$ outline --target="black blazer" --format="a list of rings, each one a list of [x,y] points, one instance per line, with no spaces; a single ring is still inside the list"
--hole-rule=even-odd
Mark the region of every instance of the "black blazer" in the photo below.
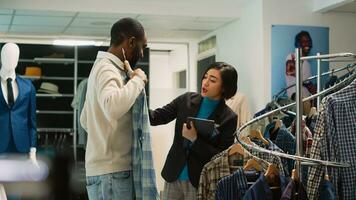
[[[161,173],[162,177],[168,182],[173,182],[178,178],[183,168],[186,161],[187,161],[190,181],[194,187],[198,187],[200,175],[204,165],[216,154],[228,148],[234,141],[233,133],[235,132],[237,125],[237,115],[226,105],[224,100],[221,100],[214,112],[207,118],[213,120],[218,124],[218,135],[211,139],[205,139],[198,136],[198,137],[191,147],[190,151],[186,151],[183,146],[183,140],[182,131],[183,123],[187,123],[187,117],[196,117],[199,110],[202,99],[201,94],[189,92],[178,97],[164,107],[149,111],[150,122],[152,126],[166,124],[176,119],[174,140],[166,159],[165,164]]]

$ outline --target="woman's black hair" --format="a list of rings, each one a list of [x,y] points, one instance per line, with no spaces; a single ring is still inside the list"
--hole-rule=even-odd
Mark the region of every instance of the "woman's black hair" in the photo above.
[[[216,69],[220,71],[222,82],[222,98],[227,99],[228,99],[234,96],[237,90],[238,73],[237,72],[235,68],[231,65],[224,62],[214,62],[206,69],[203,75],[203,79],[204,77],[204,75],[211,69]]]

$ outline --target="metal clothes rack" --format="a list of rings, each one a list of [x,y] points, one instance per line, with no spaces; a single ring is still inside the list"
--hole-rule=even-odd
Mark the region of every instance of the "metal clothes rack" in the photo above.
[[[334,73],[345,70],[346,68],[348,71],[348,75],[349,75],[356,72],[355,71],[356,63],[352,63],[354,64],[349,64],[345,67],[343,67],[339,69],[334,70],[334,69],[329,71],[322,74],[320,75],[323,76]],[[292,85],[285,88],[280,92],[276,95],[275,95],[274,99],[276,99],[278,98],[278,96],[286,90],[290,88],[295,86],[295,84]],[[282,111],[285,113],[296,116],[296,113],[292,111],[288,110],[284,110],[286,111]],[[273,104],[277,106],[277,108],[280,108],[281,106],[279,103],[274,100],[273,102]],[[311,77],[304,81],[306,81],[311,80],[316,78],[318,75]],[[318,104],[318,108],[320,104],[320,102],[319,101]],[[320,87],[319,90],[318,92],[320,92]],[[318,99],[320,97],[319,95]]]
[[[355,61],[354,59],[355,63],[351,64],[348,64],[347,66],[337,69],[330,70],[327,72],[322,73],[321,76],[325,76],[331,74],[346,70],[348,70],[350,72],[356,69],[356,59]],[[287,90],[290,88],[295,87],[296,84],[291,84],[293,85],[290,85],[285,88],[284,88],[275,95],[274,94],[273,99],[276,99]],[[303,83],[309,81],[313,80],[319,77],[317,76],[319,75],[315,75],[315,76],[310,77],[304,80]],[[326,60],[322,60],[320,61],[324,61]],[[345,61],[341,61],[339,62],[343,62]]]
[[[333,58],[344,57],[355,57],[355,54],[349,53],[331,54],[321,55],[319,53],[315,56],[301,57],[301,49],[297,48],[295,53],[296,57],[296,102],[283,106],[271,111],[264,114],[251,120],[245,124],[236,131],[235,136],[239,143],[248,149],[253,149],[257,151],[267,153],[281,157],[296,160],[296,169],[299,175],[301,172],[301,161],[304,161],[308,163],[321,165],[333,167],[348,167],[352,166],[348,163],[342,163],[323,160],[314,159],[301,156],[302,154],[302,127],[301,129],[303,108],[302,104],[304,101],[308,101],[312,99],[319,98],[323,95],[329,92],[334,90],[348,81],[356,78],[356,73],[349,74],[349,76],[340,82],[329,88],[322,91],[320,91],[321,87],[318,87],[318,91],[317,94],[312,95],[303,99],[302,98],[301,90],[302,84],[302,69],[301,61],[304,60],[314,59],[318,59],[318,79],[320,82],[320,63],[321,59]],[[268,116],[273,114],[284,110],[295,105],[297,106],[296,119],[296,139],[297,143],[296,148],[296,155],[292,155],[288,154],[265,149],[260,147],[248,144],[241,140],[240,133],[248,126]]]

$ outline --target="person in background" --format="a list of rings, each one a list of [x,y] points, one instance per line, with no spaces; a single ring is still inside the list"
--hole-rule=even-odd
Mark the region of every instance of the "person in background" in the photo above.
[[[237,91],[235,95],[229,99],[226,100],[226,104],[236,113],[238,117],[237,124],[237,128],[239,128],[245,123],[249,120],[251,119],[251,114],[249,105],[247,97],[245,94],[239,91]]]
[[[223,62],[215,62],[208,67],[204,74],[201,84],[201,93],[188,92],[178,97],[168,104],[161,108],[149,111],[151,125],[155,126],[168,123],[176,119],[174,140],[167,157],[161,174],[165,181],[163,193],[163,200],[170,200],[179,199],[192,200],[196,199],[196,192],[199,182],[200,175],[203,167],[214,155],[228,148],[234,141],[233,133],[235,132],[237,123],[237,115],[226,105],[225,100],[230,98],[236,93],[238,76],[235,68],[228,64]],[[189,129],[186,123],[188,117],[193,117],[214,120],[216,127],[213,134],[209,137],[203,137],[191,122]]]
[[[86,98],[82,112],[80,121],[82,126],[88,134],[85,159],[86,176],[88,197],[92,200],[101,199],[124,199],[128,200],[133,199],[133,190],[132,161],[131,154],[133,129],[132,124],[132,115],[131,108],[147,82],[147,78],[144,72],[137,67],[129,77],[124,66],[124,60],[123,49],[131,66],[134,67],[138,60],[143,57],[143,50],[147,45],[147,41],[144,28],[137,20],[129,18],[124,18],[114,23],[111,29],[111,37],[110,46],[107,52],[99,51],[93,67],[88,78]]]

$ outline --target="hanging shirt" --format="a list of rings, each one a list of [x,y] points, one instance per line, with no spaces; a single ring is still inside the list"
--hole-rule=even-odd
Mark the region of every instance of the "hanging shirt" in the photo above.
[[[337,198],[340,199],[347,200],[356,199],[356,195],[355,191],[356,185],[356,139],[355,135],[356,131],[356,79],[351,84],[338,92],[324,98],[320,107],[322,108],[319,114],[316,126],[316,129],[310,154],[310,158],[343,162],[351,163],[351,167],[345,168],[329,168],[329,174],[331,178],[331,182],[334,186]],[[318,199],[319,187],[320,187],[325,168],[321,166],[311,166],[309,172],[307,192],[310,199]]]
[[[281,200],[308,200],[306,191],[305,190],[303,184],[300,183],[296,181],[292,180],[291,179],[287,186],[285,190],[284,190],[282,195]]]
[[[247,180],[245,175],[244,174],[244,170],[240,167],[235,173],[231,175],[221,179],[218,184],[217,187],[215,198],[217,200],[241,200],[245,194],[248,188]]]
[[[153,159],[151,147],[150,128],[148,109],[145,90],[143,90],[137,98],[132,108],[132,121],[133,125],[132,146],[132,162],[133,182],[134,186],[133,189],[135,196],[135,200],[159,200],[159,194],[156,185],[156,181],[155,172],[153,164]]]
[[[215,195],[218,182],[222,178],[231,175],[229,160],[235,160],[235,163],[239,163],[242,167],[245,162],[249,159],[237,153],[229,157],[228,153],[229,149],[228,149],[216,155],[212,158],[210,162],[205,165],[201,173],[197,195],[197,200],[210,200],[215,199]]]
[[[207,98],[209,97],[204,97],[200,106],[198,113],[196,117],[198,118],[207,119],[213,112],[216,108],[220,101],[221,100],[214,100]],[[181,173],[180,174],[178,179],[181,180],[189,180],[189,176],[187,163],[186,163],[183,168]],[[190,141],[185,139],[185,141],[189,143],[190,146],[192,143]]]
[[[271,131],[274,127],[275,126],[275,122],[271,122],[266,128],[264,135],[265,138],[269,138],[280,148],[286,153],[293,155],[295,154],[296,145],[296,141],[294,136],[289,132],[283,124],[281,126],[278,130],[276,130],[274,135],[271,135]],[[288,172],[291,173],[291,172],[294,167],[294,161],[289,159],[287,162],[288,164]]]
[[[287,182],[286,178],[284,176],[280,176],[280,187],[279,192],[273,191],[271,190],[266,178],[263,174],[261,174],[259,179],[256,182],[256,183],[251,186],[246,193],[243,199],[244,200],[279,200],[281,196],[281,191],[284,191],[286,186]]]

